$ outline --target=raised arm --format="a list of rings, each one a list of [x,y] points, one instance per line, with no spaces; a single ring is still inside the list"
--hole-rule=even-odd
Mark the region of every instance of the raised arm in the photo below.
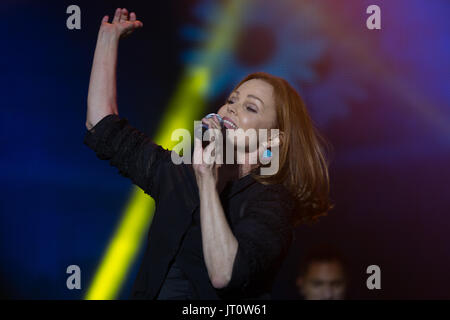
[[[117,55],[119,40],[133,32],[134,30],[143,26],[142,22],[136,20],[136,14],[133,12],[128,15],[127,9],[116,8],[115,14],[111,23],[108,23],[109,16],[103,17],[100,29],[98,35],[91,73],[88,93],[87,106],[86,128],[90,130],[102,119],[106,116],[112,114],[118,115],[118,111],[116,95],[116,75]]]
[[[118,42],[122,37],[126,36],[138,28],[142,27],[142,23],[136,20],[136,15],[131,13],[129,19],[127,9],[117,9],[112,23],[108,23],[108,15],[103,18],[98,37],[89,85],[88,106],[86,124],[87,131],[83,142],[95,152],[99,159],[108,160],[111,165],[119,169],[119,173],[130,180],[157,201],[160,195],[172,192],[188,200],[192,198],[192,191],[195,187],[191,171],[187,165],[175,166],[171,159],[171,151],[167,150],[155,143],[142,132],[129,124],[127,119],[119,117],[116,99],[116,70]]]

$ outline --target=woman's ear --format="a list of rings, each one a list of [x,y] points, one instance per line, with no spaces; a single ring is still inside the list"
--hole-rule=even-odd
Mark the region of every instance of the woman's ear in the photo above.
[[[272,148],[281,146],[284,142],[284,132],[278,130],[278,133],[270,137],[269,142],[269,147]]]

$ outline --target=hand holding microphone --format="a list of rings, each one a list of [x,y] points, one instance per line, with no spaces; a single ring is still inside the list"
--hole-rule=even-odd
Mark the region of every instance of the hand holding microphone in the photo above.
[[[222,135],[223,134],[225,133],[223,132],[225,128],[224,126],[222,117],[218,114],[214,113],[210,113],[203,118],[201,127],[196,128],[195,136],[202,140],[202,145],[203,149],[207,148],[206,147],[210,142],[211,137],[210,136],[210,132],[208,132],[208,129],[218,129],[222,131]],[[203,140],[204,136],[205,140]]]
[[[219,156],[217,148],[223,149],[220,146],[223,141],[215,141],[217,140],[210,141],[214,135],[215,140],[219,137],[210,129],[217,129],[222,131],[222,139],[225,129],[222,118],[217,114],[213,113],[206,116],[202,119],[202,125],[197,125],[194,129],[194,151],[193,155],[194,159],[193,166],[197,179],[197,182],[203,181],[203,178],[213,177],[217,182],[218,169],[221,164],[217,162],[217,157]]]

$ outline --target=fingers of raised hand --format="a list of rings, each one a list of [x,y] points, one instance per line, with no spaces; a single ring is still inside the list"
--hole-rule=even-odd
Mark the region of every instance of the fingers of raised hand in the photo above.
[[[136,19],[136,14],[133,12],[131,12],[130,15],[130,19],[129,21],[133,23],[133,27],[136,28],[138,28],[143,27],[143,23],[140,21]]]
[[[135,28],[139,28],[143,27],[143,23],[141,21],[135,20],[137,21],[133,21],[133,27]]]
[[[118,23],[120,19],[121,13],[121,8],[117,8],[115,12],[114,17],[112,22],[114,23]]]
[[[121,9],[120,19],[119,22],[122,23],[127,21],[128,19],[128,10],[126,8],[122,8],[124,9]]]
[[[117,8],[114,15],[112,22],[113,23],[125,23],[130,24],[131,27],[136,28],[143,27],[143,23],[141,21],[137,20],[136,13],[134,12],[128,13],[128,11],[126,8],[120,9],[122,8]],[[102,21],[103,22],[107,22],[108,18],[104,18],[107,16],[105,16]]]

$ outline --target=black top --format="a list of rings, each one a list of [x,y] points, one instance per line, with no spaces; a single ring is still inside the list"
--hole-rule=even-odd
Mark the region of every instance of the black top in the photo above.
[[[196,299],[224,299],[228,298],[249,299],[267,298],[278,270],[293,240],[293,226],[294,200],[282,184],[264,185],[258,182],[250,175],[229,183],[220,194],[223,209],[231,229],[238,242],[238,248],[233,266],[231,280],[225,288],[216,289],[211,284],[203,257],[200,223],[199,191],[192,165],[188,164],[175,165],[171,159],[171,152],[154,143],[144,134],[130,125],[127,120],[116,115],[107,115],[90,130],[86,132],[84,143],[96,152],[97,157],[103,160],[109,160],[111,165],[117,167],[121,175],[129,178],[146,193],[155,199],[156,207],[149,231],[145,253],[136,279],[134,283],[131,298],[136,299],[155,299],[160,291],[173,260],[190,282],[192,297]]]
[[[196,295],[190,280],[179,266],[175,258],[171,265],[171,266],[156,298],[158,300],[191,300],[196,299]]]

